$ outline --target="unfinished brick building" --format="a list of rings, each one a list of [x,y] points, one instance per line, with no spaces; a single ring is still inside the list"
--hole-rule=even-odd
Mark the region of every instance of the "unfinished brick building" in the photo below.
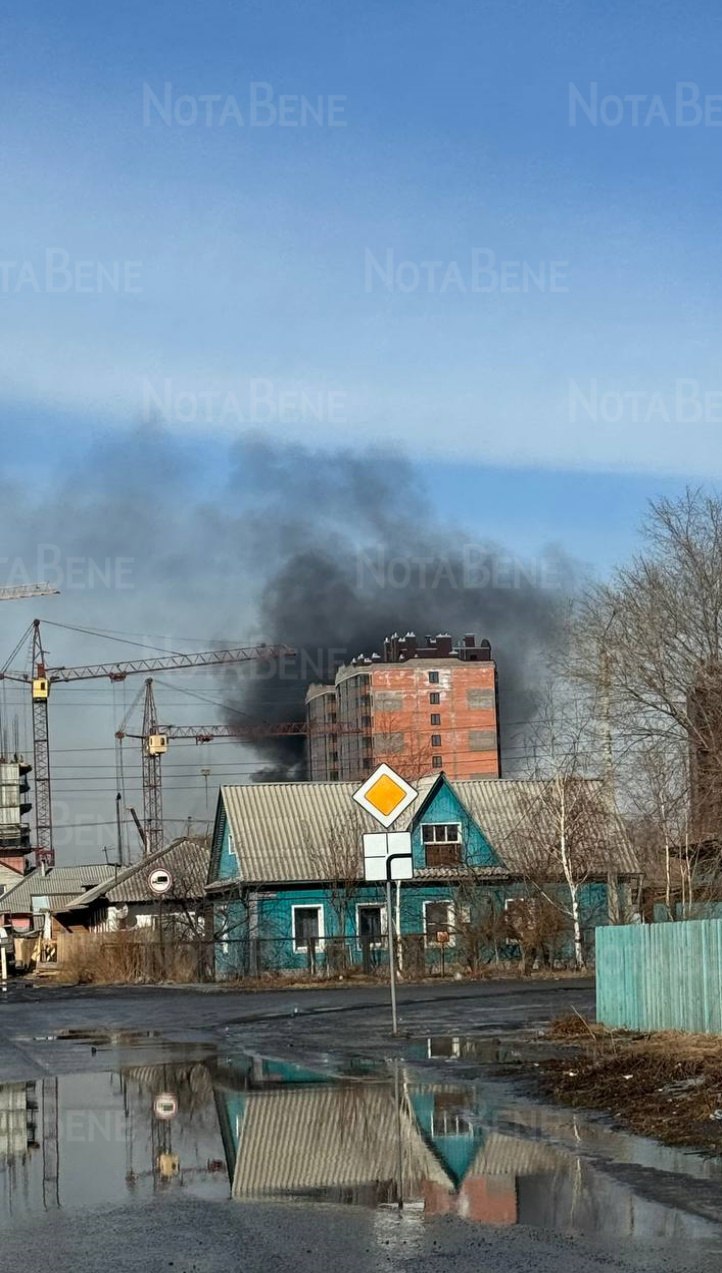
[[[314,781],[360,781],[384,760],[409,780],[442,768],[450,778],[500,778],[500,759],[496,670],[488,640],[477,645],[474,635],[465,635],[458,646],[447,633],[427,638],[423,645],[412,632],[401,638],[395,634],[385,639],[382,654],[360,656],[338,671],[333,685],[311,685],[306,696],[309,778]]]

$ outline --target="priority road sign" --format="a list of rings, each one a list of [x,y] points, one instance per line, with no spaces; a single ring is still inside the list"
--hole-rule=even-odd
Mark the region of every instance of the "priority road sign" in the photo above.
[[[419,793],[405,779],[386,764],[381,764],[353,795],[353,799],[382,826],[389,828],[413,801]]]

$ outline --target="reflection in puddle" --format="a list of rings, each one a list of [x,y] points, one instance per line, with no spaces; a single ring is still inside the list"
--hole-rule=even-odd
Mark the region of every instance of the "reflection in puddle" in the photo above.
[[[0,1085],[0,1219],[51,1208],[86,1209],[182,1188],[197,1197],[250,1203],[259,1199],[290,1199],[371,1207],[380,1211],[403,1204],[406,1214],[428,1217],[453,1212],[471,1221],[497,1225],[526,1224],[570,1232],[663,1239],[718,1238],[718,1203],[722,1164],[670,1151],[581,1122],[573,1114],[508,1101],[491,1080],[424,1082],[424,1073],[402,1062],[365,1073],[353,1068],[339,1077],[268,1058],[242,1057],[123,1067],[119,1070]],[[464,1047],[453,1038],[428,1044],[428,1057],[464,1057]],[[691,1197],[698,1215],[684,1208]]]

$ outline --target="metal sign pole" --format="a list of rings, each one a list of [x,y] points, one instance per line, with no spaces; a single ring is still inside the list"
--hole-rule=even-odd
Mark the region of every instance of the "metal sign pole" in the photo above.
[[[392,905],[391,880],[387,877],[386,888],[387,928],[389,951],[390,983],[392,1015],[392,1033],[395,1038],[397,1034],[396,974],[395,959],[395,950]]]

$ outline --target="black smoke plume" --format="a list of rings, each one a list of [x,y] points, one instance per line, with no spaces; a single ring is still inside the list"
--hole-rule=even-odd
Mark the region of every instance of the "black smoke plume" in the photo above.
[[[357,655],[380,652],[386,635],[411,631],[422,637],[447,632],[457,639],[467,632],[490,640],[499,671],[502,748],[505,771],[510,773],[522,750],[525,730],[533,717],[544,664],[561,639],[560,617],[564,599],[575,586],[576,566],[557,551],[544,550],[532,561],[522,562],[492,541],[481,542],[462,528],[442,522],[433,514],[430,497],[405,457],[379,451],[320,453],[256,439],[245,446],[247,487],[267,536],[264,548],[256,547],[262,582],[258,605],[258,625],[268,643],[286,643],[297,650],[296,661],[285,660],[244,682],[242,695],[234,694],[234,706],[256,723],[303,720],[305,690],[310,683],[331,680],[337,668]],[[303,778],[303,745],[299,739],[274,739],[257,744],[267,763],[255,776],[258,781]],[[225,688],[237,679],[231,672]]]

